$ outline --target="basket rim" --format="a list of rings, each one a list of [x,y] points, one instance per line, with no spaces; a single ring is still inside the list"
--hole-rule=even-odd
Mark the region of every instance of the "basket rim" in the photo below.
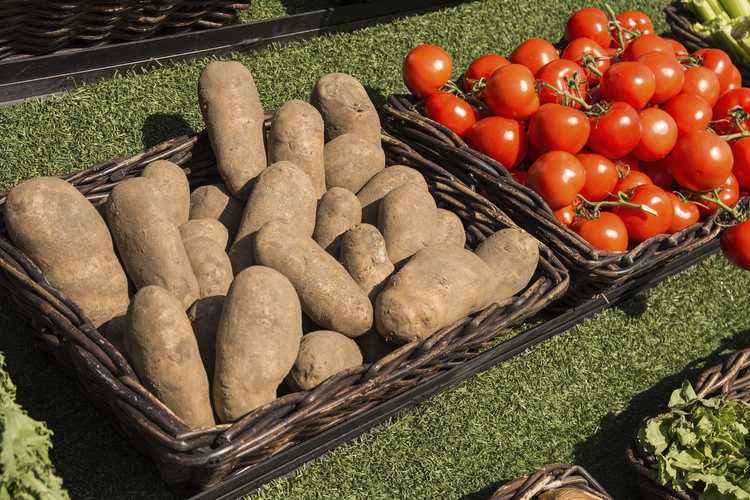
[[[613,498],[604,488],[583,466],[559,463],[547,465],[529,475],[518,478],[503,485],[494,492],[490,500],[518,500],[531,498],[547,491],[567,487],[575,487],[598,496],[603,500],[613,500]]]

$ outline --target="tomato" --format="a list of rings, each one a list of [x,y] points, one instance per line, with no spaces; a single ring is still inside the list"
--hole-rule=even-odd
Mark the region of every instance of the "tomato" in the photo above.
[[[551,103],[541,105],[538,111],[531,119],[529,123],[528,134],[530,149],[539,154],[554,150],[560,150],[574,154],[579,152],[587,142],[590,132],[590,124],[588,118],[583,112],[573,108]]]
[[[523,65],[529,68],[534,76],[544,66],[550,62],[559,58],[558,52],[552,44],[546,40],[539,38],[532,38],[527,40],[517,47],[511,55],[511,62]]]
[[[516,120],[493,116],[478,120],[468,134],[467,141],[471,147],[491,157],[508,169],[514,169],[523,159],[527,150],[527,137],[524,127]]]
[[[581,153],[576,156],[584,168],[586,172],[584,185],[580,193],[584,198],[590,201],[601,201],[605,199],[613,192],[619,180],[618,170],[614,163],[603,156],[592,153]]]
[[[666,190],[671,189],[673,182],[673,178],[670,172],[670,165],[669,158],[665,158],[654,162],[644,163],[642,172],[651,179],[652,183]]]
[[[597,8],[590,7],[579,10],[571,16],[566,25],[565,34],[566,40],[571,41],[583,37],[589,38],[602,47],[610,47],[612,40],[609,30],[609,19],[606,13]]]
[[[510,64],[497,69],[486,83],[484,100],[494,113],[502,117],[521,120],[528,118],[538,111],[540,103],[535,87],[534,77],[531,71],[525,66],[517,64]]]
[[[664,37],[670,44],[673,51],[675,55],[678,59],[685,59],[689,57],[689,53],[685,46],[675,39],[669,38]]]
[[[615,187],[612,191],[611,199],[619,199],[619,193],[626,193],[634,189],[639,186],[646,185],[651,185],[654,183],[647,174],[639,171],[631,171],[619,179]]]
[[[463,81],[463,87],[466,92],[472,92],[476,82],[483,78],[486,80],[498,69],[511,63],[505,57],[495,54],[485,54],[473,60],[464,74]]]
[[[574,205],[569,205],[554,211],[554,215],[561,224],[565,226],[572,224],[576,217],[576,210]]]
[[[728,260],[737,266],[750,271],[750,221],[744,221],[726,230],[721,237],[721,248]]]
[[[588,89],[588,84],[583,70],[579,65],[572,61],[565,59],[557,59],[547,64],[536,73],[536,78],[538,82],[543,82],[551,86],[556,89],[585,99]],[[555,103],[562,104],[576,108],[581,108],[579,104],[564,96],[558,95],[551,89],[543,85],[539,91],[540,104],[551,103]],[[574,85],[569,85],[569,82],[575,82]]]
[[[638,61],[649,67],[655,75],[655,90],[650,102],[653,104],[660,104],[674,97],[680,93],[684,83],[684,69],[677,59],[671,53],[661,52],[651,52],[640,57]]]
[[[740,72],[737,67],[733,65],[731,72],[730,82],[725,90],[725,92],[736,88],[740,88],[742,85],[742,76]]]
[[[713,120],[715,130],[720,134],[727,134],[739,131],[738,122],[740,126],[746,129],[750,126],[750,117],[745,116],[746,119],[735,120],[734,114],[743,115],[748,115],[750,112],[750,88],[742,87],[725,92],[718,100],[713,109]]]
[[[616,214],[609,212],[601,212],[596,219],[579,218],[573,224],[573,229],[585,240],[595,248],[604,251],[621,252],[627,250],[628,246],[628,231],[622,219]]]
[[[634,61],[614,63],[601,79],[601,96],[611,101],[624,101],[640,111],[652,98],[656,89],[656,79],[652,70],[643,63]]]
[[[665,103],[662,109],[670,114],[676,123],[679,135],[682,136],[698,130],[705,130],[708,126],[712,118],[712,111],[711,107],[707,101],[698,95],[682,93],[674,97]]]
[[[730,144],[731,146],[733,157],[733,173],[736,177],[740,188],[744,191],[750,191],[750,138],[741,138],[741,139],[734,141]]]
[[[671,224],[667,232],[672,234],[682,230],[698,222],[700,218],[700,214],[696,204],[684,199],[672,192],[667,192],[672,202],[673,210],[673,215]]]
[[[525,170],[515,169],[510,172],[515,181],[523,185],[526,185],[528,174],[529,173]]]
[[[631,155],[627,155],[623,157],[618,159],[615,162],[619,172],[626,174],[633,171],[641,171],[640,162],[638,159]]]
[[[655,185],[641,185],[629,192],[629,202],[649,207],[655,211],[656,215],[647,212],[639,208],[624,206],[616,206],[613,212],[621,217],[627,229],[631,242],[640,243],[654,236],[666,233],[671,225],[673,214],[672,202],[667,192]]]
[[[431,119],[440,123],[462,137],[468,132],[477,120],[477,114],[475,109],[467,102],[463,99],[450,93],[438,92],[427,97],[425,104],[426,115]]]
[[[417,97],[425,97],[437,92],[450,79],[452,71],[452,60],[449,54],[439,46],[424,44],[414,48],[409,52],[404,60],[402,71],[404,81],[410,92]]]
[[[705,99],[712,108],[715,105],[719,97],[719,92],[720,86],[718,78],[711,70],[701,66],[696,66],[685,69],[684,74],[684,82],[681,93],[698,95]]]
[[[678,137],[678,131],[676,123],[668,113],[658,108],[647,108],[638,113],[642,128],[640,142],[632,152],[635,157],[642,161],[652,162],[666,157],[673,149]]]
[[[740,188],[736,177],[732,174],[729,176],[720,187],[718,199],[727,206],[730,207],[734,206],[738,202],[740,195]],[[705,215],[712,214],[718,209],[718,205],[716,203],[696,197],[695,201],[700,204],[698,207],[701,213]],[[708,193],[707,196],[714,197],[713,193]]]
[[[720,186],[731,173],[733,161],[731,148],[724,140],[712,133],[705,131],[696,131],[679,138],[670,158],[672,175],[679,185],[686,189],[693,191],[707,191]]]
[[[720,49],[710,48],[696,50],[692,55],[700,58],[702,66],[707,68],[715,73],[720,83],[720,95],[726,91],[732,80],[732,70],[733,64],[727,53]]]
[[[610,66],[610,58],[602,47],[592,39],[583,37],[571,40],[562,53],[562,58],[573,61],[582,67],[588,81],[593,84],[599,81],[600,77],[591,72],[591,68],[595,68],[598,72],[602,74],[607,71]]]
[[[585,182],[586,171],[576,157],[569,153],[561,151],[551,151],[540,156],[530,167],[528,173],[527,185],[542,196],[553,211],[574,203]]]
[[[648,35],[653,34],[654,30],[653,22],[647,14],[641,11],[633,10],[625,11],[616,16],[616,20],[626,29],[630,31],[636,31],[643,35]]]
[[[625,102],[614,102],[604,114],[590,117],[591,131],[587,145],[592,151],[612,159],[622,158],[632,151],[640,141],[641,131],[641,126],[638,114],[634,108]]]
[[[651,34],[647,34],[635,38],[629,43],[623,55],[623,60],[630,61],[635,61],[644,55],[653,52],[663,52],[674,56],[674,52],[671,43],[667,40],[657,35]]]

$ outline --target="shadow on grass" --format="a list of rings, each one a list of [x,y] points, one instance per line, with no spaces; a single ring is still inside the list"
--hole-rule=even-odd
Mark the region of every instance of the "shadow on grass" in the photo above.
[[[157,113],[147,117],[142,127],[142,143],[144,150],[169,139],[183,135],[190,135],[196,132],[186,121],[181,115],[170,113]]]
[[[316,0],[312,1],[308,0],[281,0],[285,10],[288,15],[314,11],[321,9],[351,4],[361,3],[361,0]]]

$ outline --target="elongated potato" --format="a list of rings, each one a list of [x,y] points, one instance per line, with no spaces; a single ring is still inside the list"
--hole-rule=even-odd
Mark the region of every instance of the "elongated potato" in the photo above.
[[[175,226],[179,227],[188,221],[190,208],[190,193],[189,182],[183,170],[178,165],[166,160],[158,160],[151,163],[143,170],[142,177],[149,179],[160,197],[168,218]]]
[[[107,205],[107,218],[117,249],[130,277],[138,290],[152,284],[163,287],[184,305],[184,311],[199,297],[199,286],[177,227],[169,221],[164,212],[150,180],[140,177],[126,180],[115,187],[111,193]]]
[[[254,264],[253,243],[255,233],[267,222],[278,219],[287,221],[301,233],[310,237],[315,230],[317,198],[311,181],[305,173],[290,162],[279,162],[267,168],[260,176],[245,207],[242,220],[235,240],[230,250],[230,256],[235,274]]]
[[[237,275],[224,304],[216,339],[216,361],[213,385],[213,395],[216,412],[222,422],[232,422],[256,408],[274,400],[277,389],[294,364],[298,354],[302,330],[302,324],[300,302],[291,283],[283,275],[272,269],[254,265]]]
[[[92,204],[74,187],[61,179],[50,177],[39,177],[24,182],[13,188],[8,195],[5,206],[5,222],[10,240],[39,267],[51,284],[79,306],[97,328],[117,316],[123,315],[127,310],[129,302],[127,277],[115,253],[111,235],[104,221]]]
[[[374,176],[357,194],[363,209],[362,221],[369,224],[377,225],[379,203],[390,191],[402,185],[407,182],[413,182],[423,187],[426,192],[429,189],[424,178],[418,171],[406,166],[400,165],[396,165],[386,168]]]
[[[355,337],[366,332],[372,324],[372,305],[367,297],[339,263],[319,246],[312,238],[300,234],[294,227],[283,221],[272,221],[263,226],[256,236],[255,243],[255,254],[259,264],[275,269],[288,278],[299,295],[302,307],[306,314],[321,327],[339,332],[351,337]]]
[[[216,242],[222,249],[226,249],[228,244],[229,236],[228,232],[225,226],[215,219],[195,219],[187,222],[179,227],[180,232],[183,242],[196,238],[208,238]]]
[[[186,240],[184,244],[190,263],[199,285],[199,299],[218,295],[226,295],[233,280],[232,265],[223,247],[212,239],[205,237],[197,237]]]
[[[325,161],[325,176],[327,188],[339,187],[347,189],[354,193],[358,193],[370,179],[385,168],[385,156],[382,148],[378,144],[374,144],[354,134],[347,133],[337,137],[325,145],[324,153]]]
[[[375,323],[378,331],[386,340],[404,343],[423,339],[470,314],[480,311],[490,304],[495,286],[494,274],[483,260],[469,250],[452,247],[446,248],[431,246],[418,252],[391,278],[376,299],[375,308]]]
[[[497,284],[493,296],[494,302],[501,302],[523,290],[531,280],[537,268],[539,259],[539,249],[537,240],[521,229],[508,228],[496,232],[480,244],[476,250],[476,254],[487,263],[497,278]]]
[[[430,244],[437,222],[437,208],[435,202],[430,193],[417,184],[409,182],[394,189],[384,197],[379,207],[378,226],[385,240],[388,256],[395,265],[399,263]]]
[[[381,137],[380,118],[365,89],[357,79],[349,75],[341,73],[331,73],[321,77],[316,84],[311,97],[311,103],[320,111],[324,121],[327,140],[332,140],[345,133],[353,133],[374,144],[380,145]]]
[[[199,347],[200,355],[208,377],[209,382],[212,382],[214,374],[216,351],[216,335],[221,317],[225,296],[218,295],[204,298],[197,300],[190,308],[187,313],[190,321]]]
[[[296,391],[313,389],[330,377],[344,370],[362,365],[363,360],[362,355],[355,341],[337,332],[322,330],[309,333],[303,336],[301,341],[298,355],[293,367],[286,380],[290,387]]]
[[[145,387],[149,390],[192,429],[211,427],[214,423],[207,376],[200,356],[199,349],[188,318],[181,303],[166,290],[157,286],[149,286],[139,290],[135,297],[129,313],[129,326],[124,339],[125,348],[134,369]]]
[[[326,191],[326,184],[324,162],[324,127],[323,120],[318,110],[306,102],[294,99],[285,103],[274,115],[268,137],[268,154],[269,162],[289,161],[306,173],[310,179],[316,194],[316,198],[320,198]]]
[[[242,202],[230,194],[223,185],[218,184],[214,185],[201,186],[193,191],[190,198],[190,220],[211,219],[216,219],[227,228],[229,235],[229,240],[233,241],[240,223],[244,206]]]
[[[361,289],[373,300],[379,291],[381,286],[394,270],[394,266],[388,255],[384,238],[375,226],[363,223],[355,226],[342,235],[340,259],[341,263]]]
[[[352,192],[342,188],[332,188],[326,192],[319,202],[316,217],[316,223],[313,238],[319,245],[334,256],[338,255],[340,236],[361,221],[361,206],[358,199]]]
[[[455,213],[438,207],[437,212],[437,223],[433,231],[433,236],[429,245],[444,246],[451,246],[461,248],[465,247],[466,239],[466,234],[462,223],[459,217]]]
[[[219,172],[228,190],[235,196],[244,200],[249,196],[253,180],[265,169],[267,162],[264,141],[264,113],[252,75],[241,63],[232,61],[213,61],[206,66],[201,75],[198,86],[200,107],[216,159]]]

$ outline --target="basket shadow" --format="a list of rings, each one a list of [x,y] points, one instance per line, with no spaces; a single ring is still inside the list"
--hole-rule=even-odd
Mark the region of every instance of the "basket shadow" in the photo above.
[[[142,127],[142,144],[144,149],[150,148],[164,141],[183,135],[191,135],[196,132],[181,115],[173,113],[156,113],[146,118]]]
[[[297,14],[327,8],[357,3],[361,3],[361,0],[316,0],[311,2],[310,0],[280,0],[288,16],[289,15]]]
[[[487,500],[491,498],[495,491],[503,485],[515,479],[516,478],[504,480],[497,481],[493,483],[489,484],[482,488],[476,491],[463,495],[459,500]]]

